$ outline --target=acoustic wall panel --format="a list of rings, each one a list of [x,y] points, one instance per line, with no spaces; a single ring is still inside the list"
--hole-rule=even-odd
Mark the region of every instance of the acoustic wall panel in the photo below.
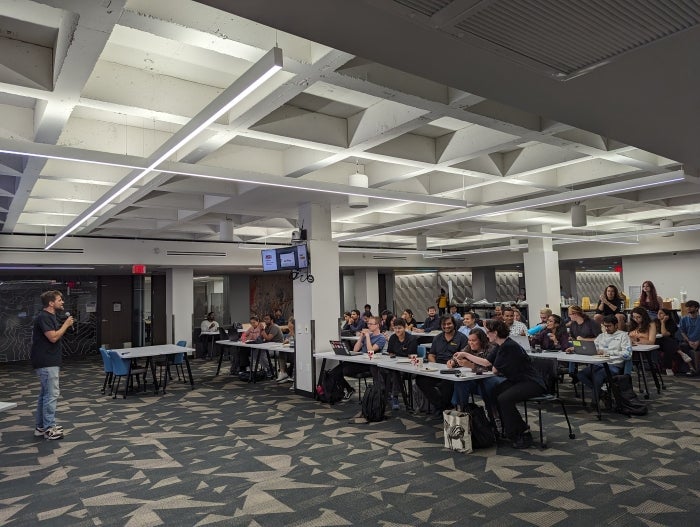
[[[623,285],[620,273],[616,272],[594,271],[576,271],[576,284],[578,296],[575,300],[578,305],[583,297],[589,297],[592,308],[596,306],[598,299],[604,292],[608,285],[612,285],[617,286],[618,290],[623,291]]]

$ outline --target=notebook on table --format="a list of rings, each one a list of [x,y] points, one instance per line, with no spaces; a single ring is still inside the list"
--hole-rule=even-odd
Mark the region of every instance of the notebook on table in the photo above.
[[[582,355],[588,355],[590,356],[597,355],[597,350],[594,341],[578,340],[573,340],[572,343],[573,343],[574,353]]]
[[[361,352],[357,352],[348,350],[343,342],[339,340],[330,340],[331,347],[336,355],[344,355],[348,356],[355,355],[361,355]]]

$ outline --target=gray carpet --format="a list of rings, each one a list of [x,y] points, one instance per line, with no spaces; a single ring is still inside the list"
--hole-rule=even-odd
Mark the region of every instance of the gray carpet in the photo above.
[[[0,400],[17,402],[18,408],[0,414],[0,525],[102,526],[217,525],[265,526],[398,525],[569,525],[692,525],[700,508],[700,433],[698,380],[666,377],[667,391],[650,396],[648,416],[636,419],[608,413],[599,421],[572,399],[568,406],[577,438],[570,441],[565,422],[553,407],[544,416],[549,448],[518,451],[506,444],[465,455],[443,449],[441,422],[400,411],[384,422],[368,424],[352,419],[358,412],[357,398],[331,407],[291,393],[288,384],[246,384],[229,377],[214,377],[215,363],[194,361],[195,390],[175,381],[166,395],[140,394],[114,400],[100,393],[103,377],[98,359],[64,364],[57,418],[67,431],[62,441],[35,439],[32,433],[37,380],[26,363],[0,366]],[[561,394],[573,399],[573,392],[565,385]]]

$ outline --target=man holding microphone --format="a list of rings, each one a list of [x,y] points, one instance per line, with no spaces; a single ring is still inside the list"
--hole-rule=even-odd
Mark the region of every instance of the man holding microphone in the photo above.
[[[43,308],[37,315],[33,323],[32,343],[30,355],[32,365],[40,381],[41,386],[37,404],[35,436],[51,440],[62,439],[64,435],[63,428],[55,424],[55,416],[57,401],[59,394],[59,373],[62,362],[62,348],[60,340],[66,332],[74,323],[73,317],[68,315],[61,325],[56,316],[56,311],[63,311],[64,302],[61,292],[54,290],[48,290],[40,296]]]

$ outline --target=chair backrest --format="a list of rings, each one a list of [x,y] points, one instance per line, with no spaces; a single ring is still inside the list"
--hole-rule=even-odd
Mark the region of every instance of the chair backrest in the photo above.
[[[113,369],[112,362],[107,349],[101,346],[99,349],[103,361],[104,369],[104,373],[112,373]]]
[[[124,359],[115,351],[109,349],[108,353],[111,360],[114,375],[121,376],[129,374],[129,359]]]
[[[417,348],[417,356],[423,359],[426,357],[427,350],[426,346],[422,345],[418,345]]]
[[[176,345],[182,347],[186,347],[187,342],[185,340],[181,340],[177,342]]]

